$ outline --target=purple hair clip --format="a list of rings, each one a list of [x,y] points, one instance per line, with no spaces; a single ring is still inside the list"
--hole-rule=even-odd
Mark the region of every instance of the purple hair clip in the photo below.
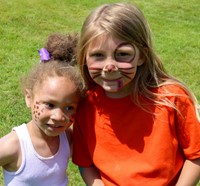
[[[38,52],[40,56],[40,60],[41,62],[50,60],[50,55],[48,51],[44,48],[40,48],[42,49],[38,50]]]

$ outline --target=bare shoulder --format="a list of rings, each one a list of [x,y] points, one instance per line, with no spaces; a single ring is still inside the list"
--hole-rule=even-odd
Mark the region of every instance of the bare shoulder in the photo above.
[[[0,166],[2,166],[6,167],[8,165],[13,164],[13,162],[17,161],[19,155],[21,150],[20,149],[20,145],[19,140],[15,131],[11,131],[11,132],[4,136],[5,137],[0,138]]]

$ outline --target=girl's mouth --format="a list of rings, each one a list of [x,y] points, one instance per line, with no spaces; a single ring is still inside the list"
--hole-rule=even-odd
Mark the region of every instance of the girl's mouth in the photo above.
[[[122,77],[115,79],[109,79],[101,78],[104,80],[102,81],[111,82],[119,81],[121,78]]]
[[[63,126],[57,126],[49,124],[47,124],[48,127],[53,128],[61,128]]]

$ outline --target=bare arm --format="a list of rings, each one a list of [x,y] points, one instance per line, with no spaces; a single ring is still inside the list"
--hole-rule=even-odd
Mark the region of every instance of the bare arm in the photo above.
[[[103,181],[102,182],[101,177],[98,169],[94,166],[89,166],[91,167],[79,167],[79,169],[81,173],[81,175],[87,186],[104,186]]]
[[[21,153],[19,141],[17,136],[15,132],[13,130],[12,132],[6,135],[0,139],[0,166],[4,167],[6,170],[11,171],[16,171],[19,167],[21,163]]]
[[[177,183],[176,186],[196,186],[200,179],[200,157],[199,159],[191,160],[186,160],[183,167],[181,174]]]

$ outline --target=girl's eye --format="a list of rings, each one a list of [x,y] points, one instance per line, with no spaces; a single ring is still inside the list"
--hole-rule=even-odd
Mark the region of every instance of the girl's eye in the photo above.
[[[115,60],[119,62],[132,62],[134,60],[136,52],[135,47],[133,45],[126,43],[121,43],[123,44],[119,45],[114,54]]]
[[[115,55],[115,60],[119,62],[131,62],[134,58],[135,57],[134,53],[124,52],[116,52]]]
[[[94,53],[90,54],[90,57],[96,60],[100,60],[104,58],[104,55],[101,53]]]
[[[72,106],[69,106],[65,108],[66,111],[70,111],[76,109]]]
[[[45,103],[46,107],[50,109],[53,109],[54,108],[54,104],[50,103]]]

